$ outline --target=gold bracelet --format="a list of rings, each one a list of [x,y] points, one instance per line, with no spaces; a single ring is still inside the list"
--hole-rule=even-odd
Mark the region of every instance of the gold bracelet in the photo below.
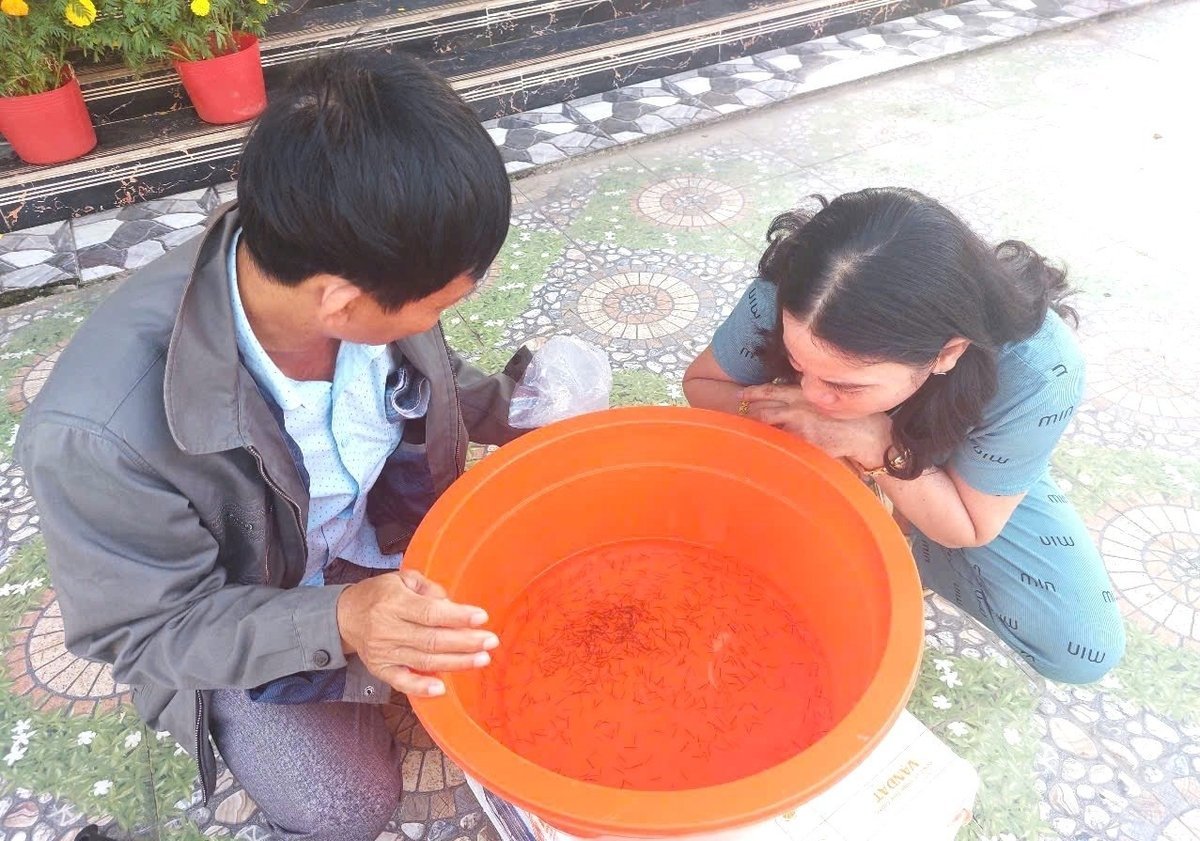
[[[738,406],[737,415],[744,417],[748,415],[750,405],[750,401],[746,400],[741,400]]]
[[[889,475],[903,470],[908,464],[912,454],[906,450],[897,450],[894,455],[885,454],[884,464],[877,468],[869,469],[856,462],[861,475],[873,478],[884,474]],[[889,448],[889,452],[894,448]]]

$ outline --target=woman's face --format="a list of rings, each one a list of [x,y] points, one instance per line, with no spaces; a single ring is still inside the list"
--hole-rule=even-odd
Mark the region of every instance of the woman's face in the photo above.
[[[945,365],[946,359],[941,358],[931,366],[917,367],[891,362],[874,363],[845,356],[829,345],[814,337],[805,323],[784,312],[783,319],[783,342],[792,368],[807,400],[822,413],[834,419],[851,420],[891,410],[913,395],[936,370],[948,370],[958,358],[960,351]]]

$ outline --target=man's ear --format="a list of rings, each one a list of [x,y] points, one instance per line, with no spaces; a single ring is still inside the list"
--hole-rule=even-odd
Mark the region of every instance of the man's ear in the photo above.
[[[318,318],[322,324],[337,331],[345,327],[365,294],[363,290],[349,281],[339,277],[329,275],[321,278],[318,293]]]

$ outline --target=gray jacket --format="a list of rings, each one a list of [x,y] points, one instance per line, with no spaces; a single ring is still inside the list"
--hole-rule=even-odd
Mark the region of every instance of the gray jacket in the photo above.
[[[22,420],[16,451],[38,503],[53,581],[61,604],[68,648],[79,656],[112,664],[115,679],[133,686],[134,704],[149,726],[167,730],[196,757],[207,796],[215,781],[215,759],[208,735],[207,690],[256,687],[286,675],[348,666],[345,700],[382,701],[389,693],[353,657],[347,665],[336,623],[336,602],[343,586],[297,587],[305,569],[308,492],[273,412],[238,357],[226,259],[238,212],[229,205],[217,211],[204,234],[130,277],[86,322],[63,354],[41,393]],[[426,425],[426,456],[436,495],[462,474],[468,440],[499,445],[518,435],[506,422],[513,381],[505,375],[488,377],[463,363],[448,347],[439,328],[398,342],[396,350],[430,381],[432,390]],[[389,518],[388,486],[386,471],[369,495],[368,511],[384,552],[402,551],[412,526]]]

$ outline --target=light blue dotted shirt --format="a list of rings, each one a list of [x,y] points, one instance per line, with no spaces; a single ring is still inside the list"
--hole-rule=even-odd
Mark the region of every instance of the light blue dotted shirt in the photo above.
[[[235,235],[228,259],[231,294],[237,342],[242,360],[259,386],[276,402],[283,414],[284,428],[299,450],[308,475],[310,500],[307,527],[308,562],[303,585],[322,585],[323,571],[329,560],[339,557],[361,566],[373,568],[396,568],[401,560],[397,555],[384,556],[380,551],[375,531],[365,515],[367,496],[387,460],[402,438],[403,421],[390,419],[385,404],[388,377],[395,369],[395,362],[387,346],[372,346],[343,342],[339,348],[333,381],[297,381],[286,376],[267,355],[251,328],[238,291],[236,252],[240,231]]]

